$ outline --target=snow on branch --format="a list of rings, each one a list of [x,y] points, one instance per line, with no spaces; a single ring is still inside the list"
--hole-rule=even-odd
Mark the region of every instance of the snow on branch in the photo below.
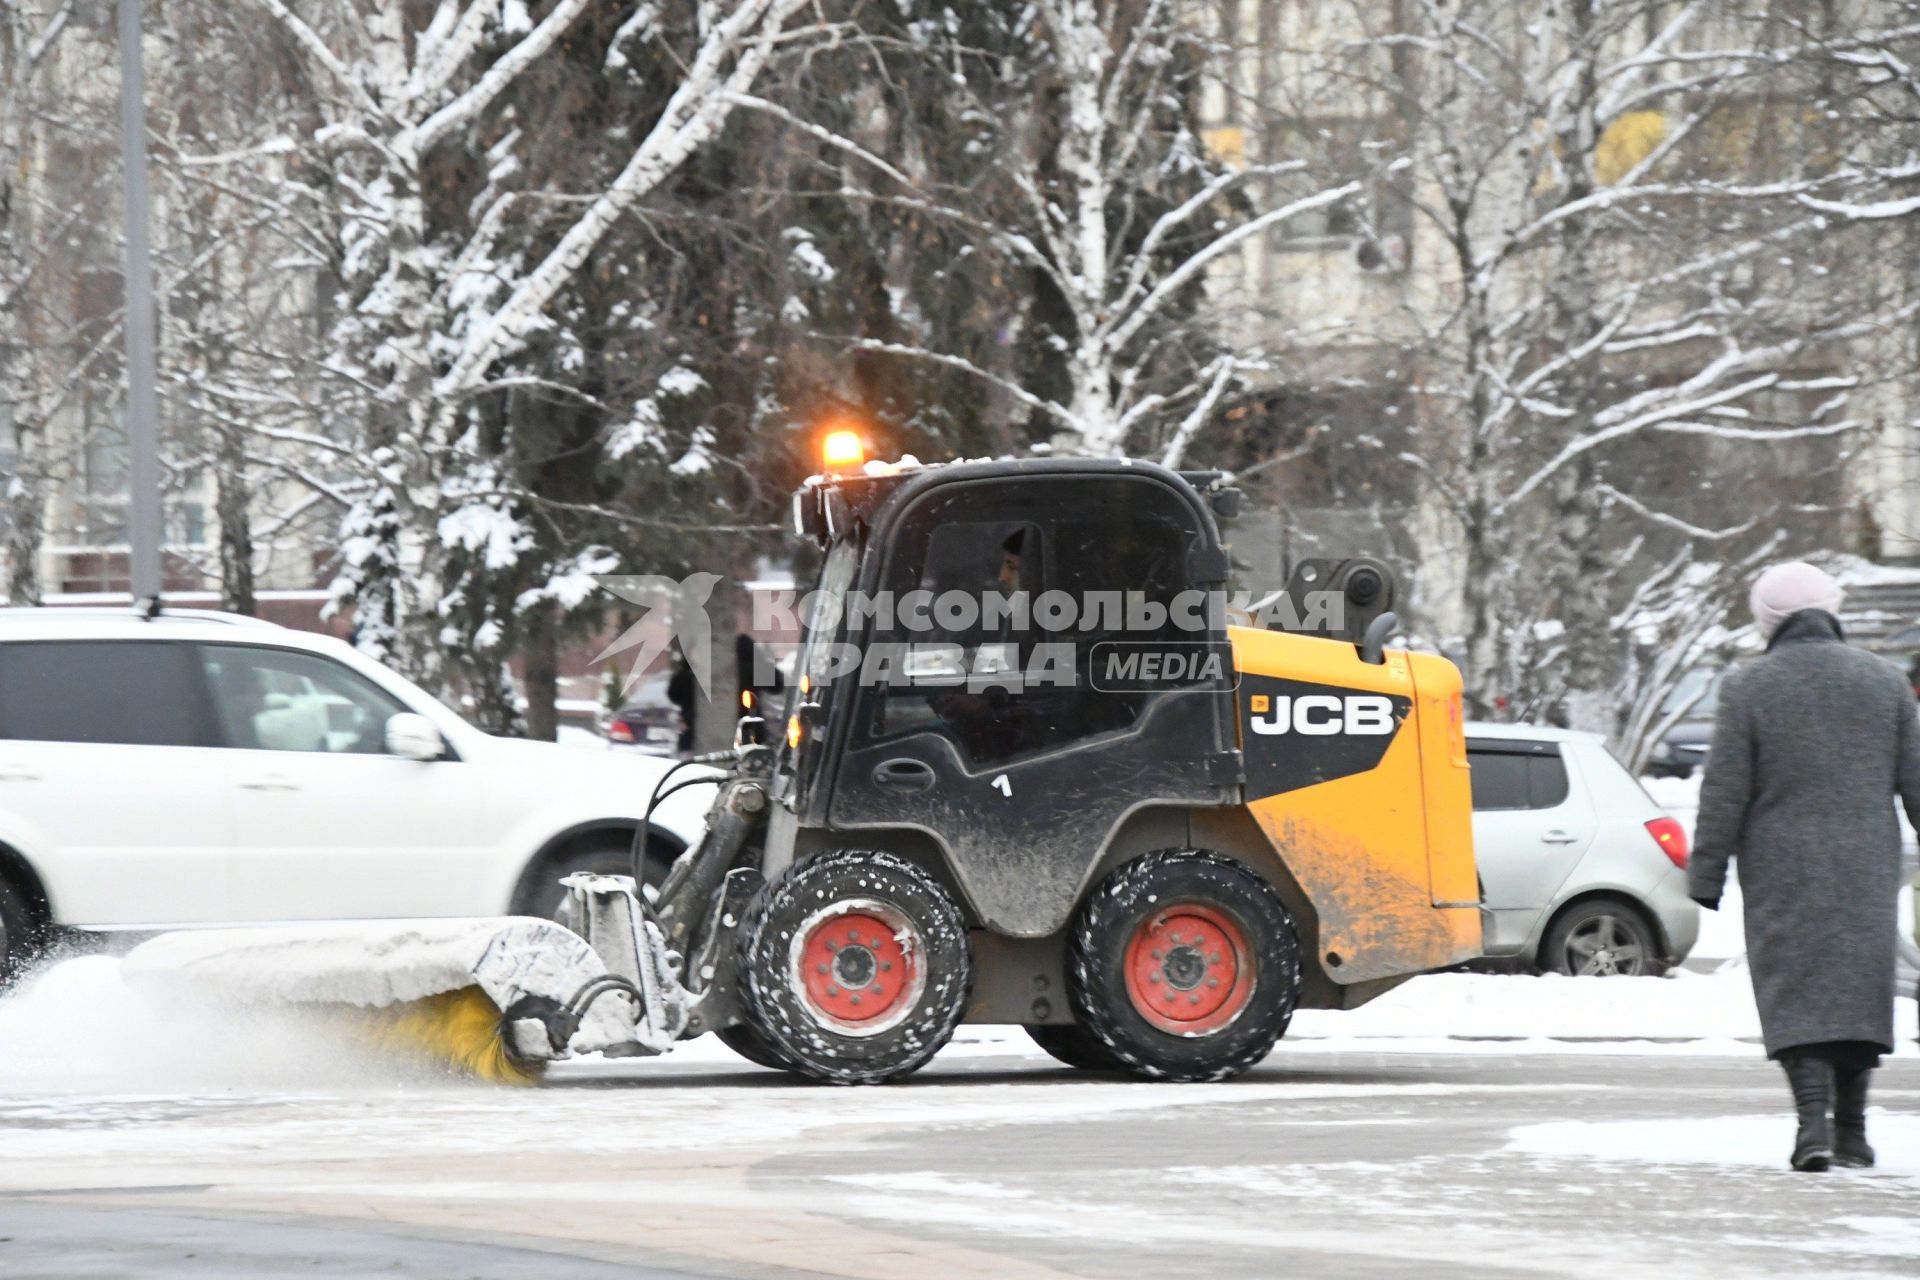
[[[528,67],[544,55],[592,0],[559,0],[540,23],[504,55],[492,64],[473,86],[442,107],[418,126],[412,140],[417,152],[424,154],[449,133],[467,123],[490,103]],[[448,56],[464,59],[467,51],[456,51]]]
[[[1524,499],[1576,458],[1601,446],[1659,425],[1676,422],[1708,409],[1736,401],[1778,383],[1779,375],[1769,371],[1728,387],[1656,408],[1571,439],[1494,505],[1495,514],[1503,513]],[[1686,388],[1708,385],[1723,369],[1717,366],[1684,384]]]
[[[27,47],[21,57],[20,78],[30,76],[51,49],[67,26],[73,14],[75,0],[66,0]]]
[[[721,95],[732,105],[767,114],[820,141],[855,157],[907,189],[916,189],[913,180],[892,164],[848,138],[802,118],[787,107],[750,94],[727,90]]]
[[[443,23],[441,19],[451,17],[455,7],[453,0],[443,0],[434,22],[418,41],[415,54],[415,71],[410,87],[412,97],[425,100],[441,91],[481,46],[489,24],[498,17],[502,0],[474,0],[450,22]]]
[[[1124,321],[1113,329],[1108,340],[1113,346],[1123,346],[1139,334],[1163,306],[1200,275],[1212,262],[1255,235],[1311,210],[1335,204],[1357,193],[1362,185],[1355,181],[1315,193],[1266,212],[1241,224],[1211,241],[1162,278]]]
[[[982,368],[976,363],[961,356],[914,346],[866,338],[855,338],[847,344],[855,349],[927,361],[963,372],[994,385],[1027,406],[1053,417],[1070,430],[1078,429],[1081,424],[1067,409],[1028,390],[1018,383]]]
[[[464,395],[483,378],[488,367],[544,323],[544,309],[576,273],[612,224],[715,135],[734,108],[733,95],[746,93],[758,77],[786,23],[808,0],[741,0],[725,18],[712,24],[666,107],[622,171],[561,238],[539,266],[521,280],[498,310],[478,321],[468,333],[457,359],[435,385],[438,395],[449,398]]]
[[[280,0],[256,0],[286,29],[300,47],[334,79],[352,98],[357,106],[372,117],[385,118],[385,110],[370,94],[360,78],[345,62],[341,60],[311,26],[293,12]]]
[[[1738,538],[1751,531],[1760,523],[1761,517],[1757,515],[1731,527],[1710,529],[1653,508],[1632,495],[1612,485],[1604,483],[1596,486],[1596,491],[1642,518],[1693,539],[1712,542],[1723,542]]]
[[[1233,382],[1238,366],[1232,356],[1221,356],[1215,363],[1215,370],[1211,382],[1197,403],[1177,427],[1162,456],[1162,465],[1169,468],[1177,468],[1183,460],[1187,448],[1196,434],[1206,423],[1224,393]]]
[[[1797,196],[1798,202],[1810,209],[1852,221],[1881,221],[1910,217],[1920,213],[1920,196],[1861,204],[1821,199],[1804,194]]]

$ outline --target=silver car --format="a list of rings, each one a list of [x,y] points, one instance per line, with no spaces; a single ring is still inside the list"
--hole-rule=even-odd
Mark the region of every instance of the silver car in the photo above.
[[[1903,933],[1899,935],[1896,957],[1896,993],[1904,995],[1911,995],[1920,1001],[1920,874],[1911,879],[1912,936]]]
[[[1528,726],[1474,723],[1466,725],[1472,776],[1474,838],[1486,912],[1485,954],[1492,958],[1570,975],[1656,975],[1684,960],[1699,937],[1699,910],[1687,895],[1687,835],[1681,824],[1653,801],[1596,735]]]

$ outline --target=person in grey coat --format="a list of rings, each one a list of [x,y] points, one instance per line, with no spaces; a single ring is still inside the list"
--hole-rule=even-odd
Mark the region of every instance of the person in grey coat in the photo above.
[[[1754,584],[1750,603],[1767,652],[1724,679],[1701,789],[1689,889],[1700,905],[1718,910],[1730,862],[1738,862],[1751,976],[1768,1055],[1784,1065],[1800,1125],[1791,1164],[1800,1170],[1871,1166],[1875,1157],[1864,1132],[1868,1075],[1892,1049],[1900,835],[1894,800],[1920,825],[1920,719],[1905,675],[1893,664],[1845,644],[1837,616],[1842,591],[1829,575],[1806,563],[1770,567]]]

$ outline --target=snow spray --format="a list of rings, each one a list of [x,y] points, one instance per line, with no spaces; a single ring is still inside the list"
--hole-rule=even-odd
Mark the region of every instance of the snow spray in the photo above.
[[[118,957],[93,955],[46,961],[0,998],[0,1096],[30,1094],[205,1092],[211,1090],[261,1088],[321,1088],[401,1082],[423,1077],[406,1066],[343,1050],[342,1040],[319,1021],[291,1010],[225,1007],[208,1002],[174,999],[126,983]]]

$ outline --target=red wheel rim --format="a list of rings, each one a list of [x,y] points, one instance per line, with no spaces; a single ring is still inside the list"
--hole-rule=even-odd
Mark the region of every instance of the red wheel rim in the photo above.
[[[897,909],[880,902],[841,903],[808,919],[796,933],[792,951],[794,989],[817,1021],[848,1035],[874,1035],[896,1024],[909,1013],[925,984],[918,930]]]
[[[1124,966],[1128,994],[1136,1013],[1157,1029],[1181,1036],[1204,1036],[1230,1025],[1249,1005],[1255,986],[1255,968],[1243,929],[1235,918],[1209,904],[1187,901],[1162,908],[1139,923],[1128,943]]]

